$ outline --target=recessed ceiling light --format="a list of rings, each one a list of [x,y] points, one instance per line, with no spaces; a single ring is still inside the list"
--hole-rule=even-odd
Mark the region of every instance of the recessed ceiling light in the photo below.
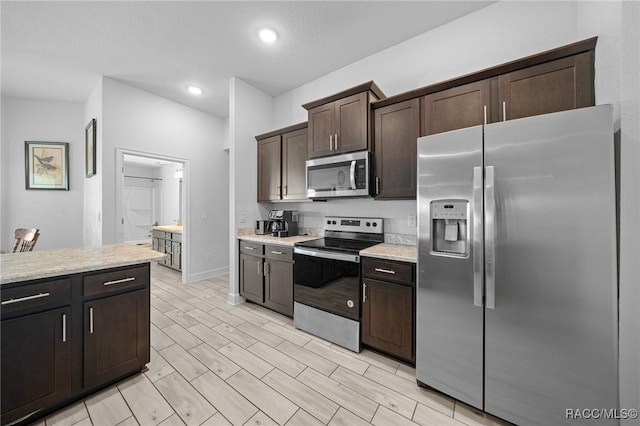
[[[190,93],[194,95],[198,95],[202,94],[202,89],[198,87],[194,86],[188,86],[188,88],[187,88]]]
[[[276,41],[278,36],[276,32],[274,30],[267,28],[263,28],[259,30],[259,36],[262,41],[266,43],[272,43]]]

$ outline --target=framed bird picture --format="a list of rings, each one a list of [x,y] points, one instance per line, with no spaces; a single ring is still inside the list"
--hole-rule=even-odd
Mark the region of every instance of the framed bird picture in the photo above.
[[[85,176],[88,178],[94,176],[96,172],[96,120],[94,117],[85,128]]]
[[[63,190],[69,190],[69,144],[65,142],[45,142],[25,141],[25,160],[26,182],[26,189],[40,189]]]

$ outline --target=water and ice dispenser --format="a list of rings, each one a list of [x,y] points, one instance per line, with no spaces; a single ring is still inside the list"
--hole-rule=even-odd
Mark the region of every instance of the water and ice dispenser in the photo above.
[[[430,211],[432,235],[432,253],[445,256],[466,257],[469,255],[469,243],[468,226],[469,204],[468,200],[435,200],[430,203]]]

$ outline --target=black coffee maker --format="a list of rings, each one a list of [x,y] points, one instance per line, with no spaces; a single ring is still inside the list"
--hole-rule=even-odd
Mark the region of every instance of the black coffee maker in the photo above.
[[[268,218],[271,222],[271,235],[277,237],[285,237],[298,235],[298,211],[286,210],[269,210]]]

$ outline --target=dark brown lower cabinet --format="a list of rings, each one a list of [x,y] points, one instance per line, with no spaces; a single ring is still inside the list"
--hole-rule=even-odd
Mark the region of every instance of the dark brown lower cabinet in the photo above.
[[[240,295],[251,301],[288,316],[293,316],[293,248],[288,246],[264,244],[242,240],[239,243],[239,279]]]
[[[65,307],[2,321],[1,327],[1,379],[2,391],[1,396],[2,424],[10,423],[38,410],[43,409],[63,401],[71,396],[71,343],[70,339],[71,307]]]
[[[415,266],[407,263],[367,258],[363,258],[362,265],[363,276],[362,280],[363,288],[363,295],[361,327],[362,343],[372,348],[409,362],[415,362]]]
[[[263,258],[244,254],[240,254],[240,294],[247,299],[256,303],[262,304],[264,301],[264,292],[262,263]]]
[[[105,383],[122,376],[132,371],[139,370],[149,361],[149,317],[150,313],[149,302],[149,294],[148,289],[121,294],[87,302],[84,305],[85,318],[84,343],[84,387],[92,387],[101,383]]]
[[[150,269],[147,263],[137,265],[76,274],[66,276],[3,285],[1,294],[2,304],[0,329],[1,341],[1,425],[13,423],[28,424],[48,414],[56,407],[60,407],[89,394],[110,383],[142,370],[150,360]]]
[[[264,289],[265,295],[265,306],[286,315],[293,316],[293,263],[280,261],[265,260],[265,285]]]

